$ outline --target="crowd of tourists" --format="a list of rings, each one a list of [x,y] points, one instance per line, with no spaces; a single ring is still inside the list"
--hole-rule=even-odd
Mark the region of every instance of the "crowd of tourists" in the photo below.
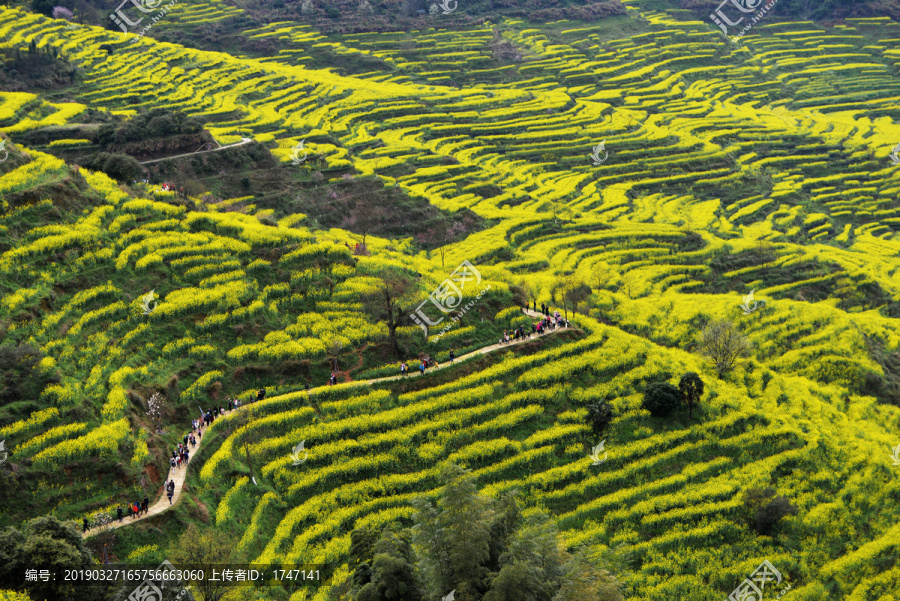
[[[226,406],[218,406],[204,412],[201,407],[201,417],[190,421],[191,430],[185,434],[182,439],[172,451],[171,457],[169,458],[171,478],[167,478],[163,488],[171,506],[175,489],[174,473],[189,462],[191,450],[198,445],[202,437],[203,428],[208,426],[218,417],[226,413]],[[116,508],[116,521],[120,522],[129,517],[136,520],[140,515],[149,513],[149,497],[144,497],[143,501],[124,504]],[[227,410],[230,411],[243,405],[237,397],[227,399]],[[83,529],[85,533],[91,526],[86,516],[83,520]],[[261,388],[257,393],[257,400],[262,400],[265,396],[265,389]]]
[[[417,368],[420,372],[421,375],[424,375],[428,367],[439,368],[440,365],[436,358],[428,355],[427,355],[421,359]],[[406,377],[409,373],[409,367],[405,360],[400,363],[400,373],[401,377]],[[449,361],[452,365],[455,359],[455,351],[451,349],[448,356]]]
[[[569,324],[568,320],[560,315],[559,311],[555,311],[551,314],[549,306],[542,302],[541,307],[542,318],[531,324],[531,333],[527,332],[524,326],[520,326],[512,330],[505,330],[498,342],[502,345],[530,338],[534,335],[541,335],[547,332],[563,327],[568,328]],[[437,360],[429,356],[420,359],[417,368],[421,375],[424,375],[428,367],[439,367]],[[408,377],[410,368],[406,361],[401,361],[400,366],[400,377]],[[455,351],[451,349],[448,356],[450,364],[455,361]],[[539,310],[535,299],[533,311]],[[522,312],[527,312],[527,303]]]

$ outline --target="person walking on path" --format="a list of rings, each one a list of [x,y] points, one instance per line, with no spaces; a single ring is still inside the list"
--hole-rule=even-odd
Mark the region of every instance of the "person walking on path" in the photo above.
[[[117,520],[118,522],[122,522],[123,512],[121,506],[120,506],[118,507],[117,508]]]
[[[262,388],[258,391],[257,396],[257,400],[260,401],[264,399],[266,392],[265,393],[265,388]]]
[[[420,363],[419,369],[422,376],[424,376],[425,375],[426,367],[425,363],[426,362],[422,361]]]
[[[145,495],[142,505],[142,510],[144,514],[148,513],[149,509],[149,498]]]
[[[172,504],[172,499],[174,492],[175,485],[174,484],[174,480],[171,480],[167,482],[166,490],[167,488],[167,496],[170,503],[170,507]]]
[[[83,532],[87,532],[87,531],[89,527],[87,518],[83,518]]]
[[[451,349],[449,353],[449,359],[451,364],[453,364],[455,359],[455,353],[453,349]]]

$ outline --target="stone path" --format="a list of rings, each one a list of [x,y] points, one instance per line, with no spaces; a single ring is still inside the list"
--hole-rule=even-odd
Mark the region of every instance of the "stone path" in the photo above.
[[[124,515],[121,522],[112,522],[106,528],[117,528],[153,517],[177,505],[180,500],[190,463],[186,464],[174,470],[169,469],[168,478],[172,479],[174,474],[175,489],[171,505],[164,490],[156,502],[150,506],[148,512],[136,518]],[[565,326],[549,331],[542,335],[528,333],[530,337],[517,341],[512,341],[507,344],[498,344],[490,345],[456,358],[454,364],[480,356],[496,350],[506,348],[568,329]],[[398,375],[369,380],[366,384],[388,381],[398,380],[402,377]],[[195,457],[203,444],[203,438],[199,438],[196,445],[190,451],[191,457]],[[83,533],[83,539],[99,533],[102,529],[96,526]],[[446,361],[438,367],[427,368],[425,375],[437,369],[443,369],[451,365],[450,361]],[[527,309],[526,314],[530,317],[537,319],[544,316],[540,313]],[[224,412],[226,415],[244,407],[242,404],[238,409]],[[311,387],[310,391],[316,389]],[[406,377],[416,377],[412,375]]]

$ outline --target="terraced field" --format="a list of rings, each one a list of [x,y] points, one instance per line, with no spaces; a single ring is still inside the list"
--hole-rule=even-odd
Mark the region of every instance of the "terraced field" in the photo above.
[[[58,378],[36,399],[20,399],[5,408],[0,435],[24,475],[23,506],[0,505],[2,524],[16,523],[38,507],[70,519],[108,508],[122,479],[90,483],[94,468],[158,486],[145,466],[162,466],[168,440],[149,426],[142,404],[149,391],[166,388],[193,410],[225,395],[251,396],[262,385],[270,392],[249,420],[237,412],[215,421],[190,469],[191,506],[208,506],[211,525],[239,534],[238,551],[254,562],[322,564],[335,586],[288,591],[290,599],[333,599],[350,578],[350,531],[411,520],[413,497],[438,495],[440,465],[449,460],[470,469],[488,496],[519,488],[526,505],[548,510],[570,546],[583,545],[619,566],[627,599],[720,601],[765,559],[782,571],[794,600],[893,601],[900,587],[897,469],[888,452],[900,442],[900,328],[897,323],[900,294],[900,168],[888,156],[900,140],[900,26],[884,17],[830,23],[763,21],[734,45],[712,25],[642,0],[628,0],[629,15],[593,23],[560,22],[537,26],[510,19],[465,29],[325,36],[306,24],[274,23],[242,34],[281,45],[276,55],[253,59],[142,39],[102,50],[120,35],[97,28],[65,29],[66,23],[12,8],[0,8],[0,41],[54,46],[86,73],[72,103],[0,90],[0,130],[11,139],[9,159],[0,165],[0,315],[4,340],[40,348],[40,373]],[[492,225],[437,254],[417,250],[413,241],[368,237],[369,256],[353,255],[348,231],[320,229],[299,213],[279,219],[240,200],[182,199],[140,184],[128,187],[54,157],[49,147],[26,148],[18,136],[38,128],[77,123],[88,107],[126,115],[161,106],[208,119],[206,127],[221,145],[239,142],[242,134],[266,145],[306,184],[318,170],[333,183],[352,176],[453,212],[469,208]],[[414,272],[419,301],[468,259],[492,290],[444,339],[426,341],[411,321],[398,329],[404,347],[441,357],[481,348],[521,322],[520,295],[563,309],[558,286],[561,276],[588,284],[592,293],[567,332],[412,383],[365,384],[367,378],[395,373],[395,364],[370,349],[388,344],[388,328],[363,310],[385,269]],[[708,386],[695,420],[653,418],[640,404],[647,383],[698,372]],[[750,357],[722,380],[699,350],[698,337],[709,319],[732,319],[753,344]],[[772,486],[799,509],[775,536],[762,536],[748,528],[742,492]],[[232,6],[182,4],[157,25],[162,32],[240,15]],[[607,399],[616,417],[605,434],[609,460],[595,467],[586,452],[599,442],[586,424],[587,403]],[[342,384],[311,392],[322,414],[309,402],[303,384],[325,375],[335,342],[343,349]],[[138,526],[118,553],[158,543],[156,531]],[[738,304],[752,289],[764,308],[744,315]],[[305,440],[309,461],[293,466],[289,451]],[[303,139],[309,160],[291,167],[291,149]],[[609,155],[599,166],[588,156],[601,141]],[[141,300],[154,289],[159,304],[146,315]],[[330,60],[341,67],[329,72],[314,68]]]

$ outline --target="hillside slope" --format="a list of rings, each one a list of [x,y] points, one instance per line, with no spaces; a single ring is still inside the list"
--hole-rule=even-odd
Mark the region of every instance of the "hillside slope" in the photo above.
[[[272,55],[254,58],[141,39],[133,45],[100,28],[65,29],[66,23],[8,8],[0,9],[0,37],[6,45],[52,46],[87,75],[70,93],[74,102],[0,90],[0,127],[10,156],[0,164],[0,327],[9,352],[35,360],[26,387],[0,408],[0,435],[11,457],[0,469],[0,524],[9,525],[46,512],[73,519],[159,488],[168,451],[200,408],[267,387],[267,399],[214,422],[192,464],[184,506],[128,528],[113,548],[119,558],[152,546],[161,560],[185,521],[235,533],[247,560],[321,564],[335,580],[334,588],[270,592],[270,598],[330,600],[346,590],[352,529],[410,521],[412,498],[435,495],[444,460],[470,468],[489,496],[519,488],[525,502],[554,514],[567,541],[617,562],[630,599],[719,601],[766,559],[782,572],[793,599],[891,600],[900,586],[896,529],[900,486],[888,452],[900,442],[900,274],[900,168],[888,158],[899,139],[900,25],[886,18],[860,18],[826,24],[764,20],[735,45],[712,24],[644,2],[627,2],[631,14],[597,22],[553,22],[538,28],[514,19],[456,29],[326,36],[305,23],[272,23],[238,35],[271,43]],[[75,122],[88,107],[128,115],[160,106],[198,117],[221,145],[252,135],[323,199],[348,179],[399,190],[449,213],[469,209],[490,226],[440,250],[419,252],[411,239],[367,238],[368,253],[354,253],[350,232],[324,228],[300,213],[278,218],[253,200],[180,197],[76,167],[23,143],[26,132]],[[522,302],[548,303],[573,319],[573,331],[414,380],[367,385],[368,377],[397,373],[390,329],[372,313],[370,299],[386,271],[407,277],[402,315],[407,315],[466,260],[491,289],[439,342],[404,317],[396,337],[408,358],[472,350],[531,320],[520,315]],[[692,420],[680,409],[667,418],[652,416],[641,404],[649,383],[678,381],[685,372],[699,373],[707,388]],[[721,378],[700,351],[700,332],[713,319],[729,320],[752,342],[749,356]],[[770,486],[799,510],[766,536],[754,531],[744,495]],[[164,433],[153,428],[145,402],[157,390],[171,400]],[[615,418],[602,435],[587,426],[587,406],[606,400]],[[162,30],[190,29],[198,16],[181,9],[165,16]],[[323,384],[337,360],[342,384],[307,395],[305,383]],[[586,454],[604,439],[610,458],[596,467]],[[289,453],[304,440],[310,457],[294,466]],[[751,312],[739,307],[750,291],[766,304]],[[292,165],[291,153],[303,139],[309,159]],[[590,289],[572,315],[573,289]]]

